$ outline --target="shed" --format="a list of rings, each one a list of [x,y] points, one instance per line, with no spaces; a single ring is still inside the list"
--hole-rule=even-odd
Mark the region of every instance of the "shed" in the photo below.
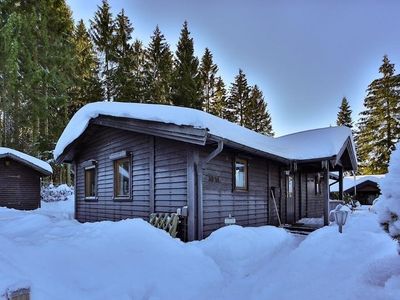
[[[81,222],[88,222],[139,217],[148,220],[151,213],[170,213],[178,210],[184,212],[185,222],[185,240],[202,239],[215,230],[225,225],[224,220],[230,215],[235,218],[237,225],[250,226],[293,224],[304,218],[323,218],[324,224],[328,224],[329,204],[329,171],[338,171],[341,179],[344,171],[357,170],[357,160],[351,130],[346,127],[330,127],[300,132],[276,138],[266,136],[199,110],[165,105],[109,102],[97,102],[86,105],[75,114],[61,135],[54,151],[56,162],[73,163],[75,175],[75,218]]]
[[[347,176],[343,177],[343,192],[351,196],[362,204],[365,205],[371,205],[376,198],[380,195],[380,188],[379,184],[385,176],[386,175],[382,174],[377,175],[369,175]],[[338,183],[331,184],[331,193],[338,192]]]
[[[32,210],[40,207],[40,196],[41,178],[52,174],[52,168],[48,163],[16,150],[8,148],[0,147],[0,206],[17,209],[26,210]]]

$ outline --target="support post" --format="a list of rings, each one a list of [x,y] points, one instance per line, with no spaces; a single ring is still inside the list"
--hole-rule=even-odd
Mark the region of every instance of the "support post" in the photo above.
[[[325,226],[329,225],[329,182],[329,163],[327,160],[325,164],[324,177],[324,224]]]
[[[342,200],[343,200],[343,171],[342,167],[340,167],[339,172],[339,199]]]
[[[149,148],[149,174],[150,172],[149,183],[150,187],[149,194],[149,212],[150,214],[155,212],[155,137],[153,136],[154,137],[150,137]]]

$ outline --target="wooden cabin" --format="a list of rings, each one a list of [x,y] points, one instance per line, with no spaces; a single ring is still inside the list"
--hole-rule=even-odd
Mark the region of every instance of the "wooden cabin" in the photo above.
[[[52,174],[52,169],[50,165],[43,161],[16,150],[8,148],[0,147],[0,206],[23,210],[31,210],[39,208],[41,198],[40,194],[41,182],[41,178]]]
[[[89,222],[105,220],[119,220],[127,218],[141,218],[148,220],[150,212],[175,212],[179,209],[185,217],[185,240],[203,239],[215,230],[225,225],[224,220],[230,215],[236,219],[236,224],[244,226],[260,226],[270,224],[295,224],[298,220],[308,217],[323,217],[326,225],[328,223],[329,171],[356,170],[356,157],[350,129],[343,127],[333,127],[302,132],[277,138],[265,136],[201,111],[187,108],[148,104],[98,102],[86,105],[75,114],[61,136],[54,152],[57,162],[73,163],[75,175],[75,218],[81,222]]]

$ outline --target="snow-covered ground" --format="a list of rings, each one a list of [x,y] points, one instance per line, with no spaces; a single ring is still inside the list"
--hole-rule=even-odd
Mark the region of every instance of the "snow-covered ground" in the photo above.
[[[70,218],[71,200],[47,204],[39,210],[28,212],[0,208],[0,297],[9,288],[30,286],[33,299],[258,299],[400,299],[400,258],[397,244],[379,226],[376,215],[367,209],[360,210],[352,214],[344,228],[343,234],[339,234],[336,226],[329,226],[316,231],[305,238],[291,235],[282,229],[269,226],[257,228],[243,228],[239,226],[231,226],[220,229],[204,240],[185,244],[139,219],[116,222],[102,222],[81,224]]]

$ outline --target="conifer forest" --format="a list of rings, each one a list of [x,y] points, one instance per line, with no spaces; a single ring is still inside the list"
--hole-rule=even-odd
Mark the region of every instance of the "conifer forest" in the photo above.
[[[103,0],[88,24],[81,20],[74,20],[70,9],[64,0],[50,0],[24,1],[5,0],[0,2],[0,146],[14,148],[48,161],[52,161],[52,152],[56,142],[69,120],[79,108],[88,103],[101,100],[110,101],[153,103],[182,106],[199,109],[269,136],[274,136],[272,120],[267,103],[274,100],[265,96],[257,83],[248,82],[245,71],[240,68],[240,62],[234,62],[238,70],[233,82],[225,82],[213,57],[212,49],[205,48],[201,57],[194,55],[196,43],[190,33],[190,20],[182,20],[179,40],[175,52],[154,19],[154,32],[148,44],[144,44],[135,33],[134,20],[130,20],[123,9],[116,15],[112,14],[109,1]],[[348,98],[338,99],[338,111],[332,113],[332,119],[337,114],[336,125],[351,127],[355,137],[361,174],[386,173],[390,155],[400,137],[400,76],[390,58],[382,53],[383,60],[379,71],[380,77],[372,81],[366,89],[363,112],[358,116],[353,116]],[[56,168],[52,179],[56,182],[70,181],[69,170],[66,166]]]

